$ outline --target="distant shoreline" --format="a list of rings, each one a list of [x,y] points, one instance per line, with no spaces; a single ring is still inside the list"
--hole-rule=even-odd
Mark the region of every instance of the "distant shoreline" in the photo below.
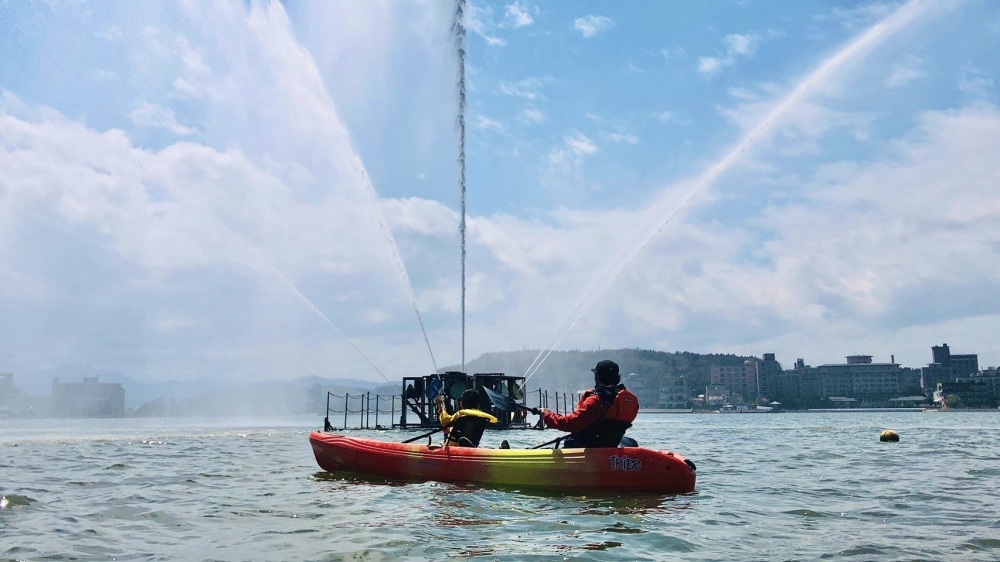
[[[808,409],[807,412],[824,413],[828,413],[832,412],[836,413],[845,412],[897,412],[901,411],[920,412],[927,410],[938,411],[934,408],[906,407],[900,407],[898,408],[852,408],[830,409]]]

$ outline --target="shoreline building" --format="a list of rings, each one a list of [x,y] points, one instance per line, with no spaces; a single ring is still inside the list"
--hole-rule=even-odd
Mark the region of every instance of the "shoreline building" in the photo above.
[[[854,355],[846,357],[846,363],[821,365],[814,368],[820,382],[823,397],[852,397],[858,399],[883,400],[899,396],[900,389],[899,380],[899,364],[895,363],[893,356],[889,363],[873,363],[871,355]]]
[[[970,380],[982,382],[990,387],[994,398],[1000,399],[1000,370],[994,366],[980,371],[976,374],[971,376]]]
[[[925,394],[929,396],[937,389],[939,384],[943,382],[950,383],[957,380],[971,377],[979,372],[978,354],[952,354],[947,343],[944,343],[940,346],[932,346],[932,356],[933,362],[921,369],[921,386]]]
[[[738,395],[746,400],[755,400],[758,396],[758,363],[753,360],[746,360],[740,365],[710,365],[710,385],[726,388],[732,395]]]
[[[772,353],[766,353],[760,366],[759,375],[760,395],[768,400],[776,400],[782,403],[802,407],[809,405],[819,406],[832,398],[851,399],[855,402],[883,402],[899,396],[902,389],[908,385],[903,383],[903,371],[892,356],[890,363],[874,363],[871,355],[848,355],[844,364],[826,364],[813,367],[806,364],[802,358],[797,359],[793,369],[783,370]]]
[[[805,365],[803,359],[797,359],[795,369],[785,371],[776,359],[774,353],[763,353],[763,359],[758,366],[758,399],[763,398],[769,401],[776,401],[786,404],[798,404],[802,399],[803,395],[810,383],[811,368]]]
[[[51,409],[51,401],[49,396],[27,394],[20,388],[14,385],[14,373],[0,373],[0,418],[34,418],[47,417]]]
[[[995,409],[997,405],[997,399],[992,386],[986,381],[973,378],[962,378],[949,382],[942,382],[938,384],[934,397],[935,402],[940,402],[949,407]]]
[[[782,400],[778,397],[789,397],[792,390],[789,385],[781,365],[776,359],[774,353],[763,353],[763,360],[759,363],[758,376],[758,387],[759,395],[767,398],[770,400]],[[793,393],[797,394],[797,389],[798,385],[796,381],[794,385],[795,389]]]
[[[664,409],[675,410],[690,409],[691,405],[690,390],[687,378],[682,374],[674,372],[667,372],[661,379],[660,393],[659,398],[659,407]]]
[[[17,402],[20,392],[13,384],[13,373],[0,373],[0,418],[12,417],[14,410],[14,406]]]
[[[62,383],[57,376],[53,379],[52,392],[52,415],[63,417],[125,417],[125,392],[122,383],[100,383],[97,377],[84,377],[82,383]]]

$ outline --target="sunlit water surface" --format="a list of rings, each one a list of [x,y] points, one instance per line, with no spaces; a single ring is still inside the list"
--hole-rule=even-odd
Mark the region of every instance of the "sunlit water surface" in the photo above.
[[[743,560],[851,559],[860,560],[999,560],[1000,551],[1000,412],[641,415],[630,434],[646,446],[677,451],[698,463],[697,491],[686,496],[563,496],[437,483],[384,483],[320,472],[312,456],[307,433],[321,422],[310,418],[271,420],[0,420],[0,560],[293,560],[475,558],[491,560],[560,559],[632,560],[643,559]],[[559,434],[554,431],[487,432],[483,445],[493,446],[504,437],[515,446],[537,444]],[[395,441],[416,433],[358,431],[352,433]],[[888,427],[900,433],[899,443],[879,443],[879,433]]]

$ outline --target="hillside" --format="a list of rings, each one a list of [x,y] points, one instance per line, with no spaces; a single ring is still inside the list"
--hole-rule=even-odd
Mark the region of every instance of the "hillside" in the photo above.
[[[637,349],[610,349],[594,351],[581,351],[577,350],[552,352],[537,371],[528,380],[526,386],[529,393],[540,388],[552,392],[578,392],[592,385],[593,379],[590,369],[600,360],[609,359],[618,363],[623,377],[633,373],[638,375],[636,388],[640,401],[645,404],[654,404],[658,402],[660,384],[666,375],[682,374],[688,381],[689,387],[695,394],[709,383],[711,365],[741,365],[748,357],[729,354],[700,354],[688,352],[667,352]],[[524,375],[538,354],[539,350],[522,350],[524,351],[487,353],[467,363],[466,373],[501,372],[510,375]],[[450,366],[443,370],[459,370],[459,366]]]

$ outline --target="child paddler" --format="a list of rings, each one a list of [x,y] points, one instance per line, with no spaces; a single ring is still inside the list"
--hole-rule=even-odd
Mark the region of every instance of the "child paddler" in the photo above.
[[[468,389],[463,392],[460,402],[460,409],[452,414],[447,412],[444,406],[444,395],[439,395],[436,400],[439,421],[445,429],[446,443],[452,446],[477,447],[487,423],[497,423],[498,419],[492,415],[479,409],[480,403],[479,392],[473,389]]]

